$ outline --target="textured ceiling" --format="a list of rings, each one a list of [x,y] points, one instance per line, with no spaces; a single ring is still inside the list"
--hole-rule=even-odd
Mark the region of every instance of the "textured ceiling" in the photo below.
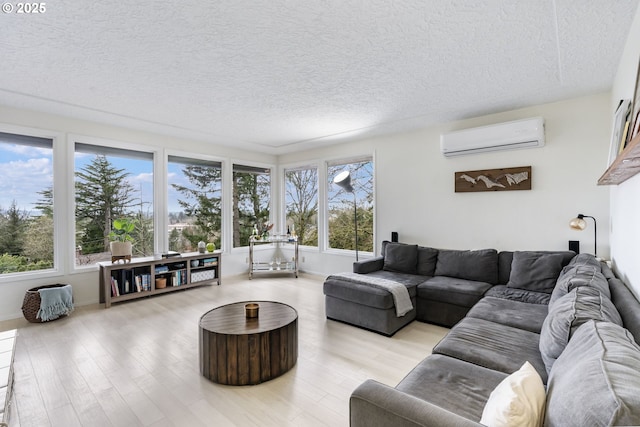
[[[174,0],[102,1],[62,0],[46,3],[46,12],[40,15],[0,14],[0,104],[278,154],[361,137],[419,128],[439,123],[609,90],[639,0],[402,0],[230,0],[224,1]]]

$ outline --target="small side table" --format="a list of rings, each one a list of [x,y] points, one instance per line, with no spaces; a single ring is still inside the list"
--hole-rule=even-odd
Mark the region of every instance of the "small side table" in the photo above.
[[[259,304],[259,313],[257,318],[246,318],[244,305],[249,302],[239,302],[215,308],[202,316],[199,323],[199,337],[200,371],[203,376],[216,383],[231,385],[255,385],[275,378],[289,371],[296,363],[298,354],[297,321],[298,317],[295,309],[283,303],[268,301],[251,301]]]

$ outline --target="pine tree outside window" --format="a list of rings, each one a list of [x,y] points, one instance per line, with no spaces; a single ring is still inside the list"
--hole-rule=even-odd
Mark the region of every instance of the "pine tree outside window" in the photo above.
[[[76,244],[75,259],[76,265],[89,265],[101,261],[110,260],[109,235],[114,219],[126,218],[135,222],[133,249],[133,257],[153,255],[154,242],[153,199],[153,153],[86,144],[75,143],[75,199],[76,203],[75,222],[75,240]]]
[[[233,169],[233,247],[249,246],[249,239],[255,225],[261,233],[266,230],[270,222],[271,182],[271,169],[244,165],[234,164]]]
[[[198,242],[214,243],[217,248],[221,248],[222,212],[222,166],[221,162],[210,161],[176,156],[168,156],[168,205],[169,249],[178,252],[191,252],[196,251]]]
[[[53,164],[53,139],[0,132],[0,165],[3,171],[0,183],[0,275],[50,269],[54,267],[54,245]]]

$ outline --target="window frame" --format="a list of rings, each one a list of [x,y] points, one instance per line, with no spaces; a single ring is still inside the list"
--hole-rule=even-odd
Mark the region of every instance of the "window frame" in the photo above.
[[[80,273],[99,269],[99,263],[77,265],[75,259],[75,252],[76,244],[75,233],[76,229],[75,218],[76,207],[75,200],[75,162],[76,144],[91,145],[108,149],[128,151],[136,151],[150,154],[152,158],[153,188],[153,225],[154,229],[153,254],[159,253],[159,233],[155,230],[161,230],[159,222],[158,206],[166,206],[167,200],[158,187],[166,184],[166,169],[164,161],[164,148],[141,144],[77,134],[67,134],[68,150],[67,160],[68,164],[67,186],[70,195],[67,206],[67,226],[69,231],[67,251],[68,257],[68,268],[69,274]],[[162,177],[159,181],[158,174]]]
[[[376,204],[376,156],[374,151],[373,153],[326,159],[323,163],[324,179],[322,183],[324,187],[324,193],[323,198],[324,204],[322,208],[324,213],[323,224],[324,229],[322,234],[324,238],[324,245],[322,249],[324,253],[342,255],[355,256],[355,250],[351,249],[347,249],[333,248],[329,247],[329,178],[333,179],[329,174],[329,167],[367,161],[372,162],[372,176],[373,180],[372,193],[373,224],[372,223],[373,240],[372,251],[358,250],[358,253],[367,256],[373,256],[377,250],[376,243],[377,239],[376,224],[377,215]]]
[[[299,242],[299,248],[307,250],[316,250],[320,251],[322,243],[325,240],[323,236],[323,220],[326,215],[323,212],[323,205],[322,201],[323,197],[322,184],[322,162],[316,161],[314,162],[304,162],[282,165],[279,166],[279,174],[280,182],[279,188],[281,196],[278,205],[280,206],[281,218],[279,218],[280,228],[286,233],[287,220],[286,187],[286,173],[290,170],[315,169],[317,172],[317,191],[318,205],[316,214],[317,216],[317,222],[316,224],[318,241],[316,246],[304,245]]]
[[[276,171],[278,170],[276,165],[268,163],[264,163],[245,160],[235,158],[231,158],[225,174],[223,170],[223,188],[227,189],[227,193],[226,201],[223,201],[223,205],[226,205],[226,210],[229,220],[224,224],[226,228],[228,248],[232,253],[248,251],[249,245],[234,247],[233,242],[234,237],[233,232],[233,187],[234,183],[233,170],[235,164],[254,168],[269,169],[270,182],[269,197],[269,222],[275,224],[274,227],[279,224],[279,213],[273,212],[280,207],[279,200],[279,191],[274,184],[274,178],[277,178]],[[266,249],[266,245],[260,245],[260,248]]]
[[[12,273],[0,274],[0,284],[19,281],[43,279],[63,276],[66,264],[65,241],[68,237],[61,231],[65,230],[64,217],[61,212],[62,208],[56,208],[55,204],[64,204],[67,198],[66,185],[66,177],[59,171],[64,171],[66,167],[66,160],[62,150],[66,141],[64,133],[52,130],[13,125],[0,123],[0,132],[48,139],[52,140],[53,195],[54,199],[53,220],[53,267],[46,269]]]
[[[230,237],[227,235],[225,222],[227,217],[228,192],[226,182],[226,172],[228,168],[228,160],[225,158],[192,152],[187,152],[170,149],[165,149],[163,153],[163,160],[162,165],[164,169],[161,188],[166,190],[162,191],[164,200],[162,216],[160,223],[163,235],[159,243],[160,250],[165,253],[169,247],[169,241],[168,222],[169,208],[168,204],[169,200],[169,186],[168,173],[169,157],[173,156],[178,157],[197,160],[220,163],[221,167],[221,240],[219,249],[224,250]]]

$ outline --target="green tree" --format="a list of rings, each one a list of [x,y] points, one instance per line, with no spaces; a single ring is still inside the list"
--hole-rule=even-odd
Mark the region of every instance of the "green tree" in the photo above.
[[[249,237],[255,224],[260,231],[264,230],[269,220],[270,212],[269,204],[270,200],[270,175],[268,169],[260,172],[256,172],[234,171],[233,194],[233,231],[234,247],[245,246],[249,245]]]
[[[53,217],[48,215],[41,215],[30,220],[24,236],[24,255],[33,262],[40,262],[48,268],[53,268],[54,241],[53,237],[54,231]]]
[[[18,208],[15,199],[9,208],[4,212],[0,212],[0,254],[7,254],[15,256],[23,255],[24,251],[24,244],[25,234],[27,227],[28,219],[28,215],[26,211],[22,211]]]
[[[127,179],[130,174],[123,169],[115,168],[104,155],[96,155],[92,162],[76,173],[76,240],[86,254],[109,251],[109,240],[108,236],[111,229],[112,219],[128,216],[128,210],[135,203],[134,189]]]
[[[183,238],[188,241],[191,249],[196,248],[198,241],[213,242],[220,248],[222,222],[221,205],[221,168],[199,165],[188,165],[183,168],[184,174],[192,185],[186,186],[175,184],[170,184],[183,195],[183,199],[178,200],[179,205],[183,208],[185,216],[193,220],[193,225],[182,230],[181,240],[174,232],[170,238],[170,249],[175,250],[185,250]],[[180,222],[184,221],[184,216],[178,215]]]

